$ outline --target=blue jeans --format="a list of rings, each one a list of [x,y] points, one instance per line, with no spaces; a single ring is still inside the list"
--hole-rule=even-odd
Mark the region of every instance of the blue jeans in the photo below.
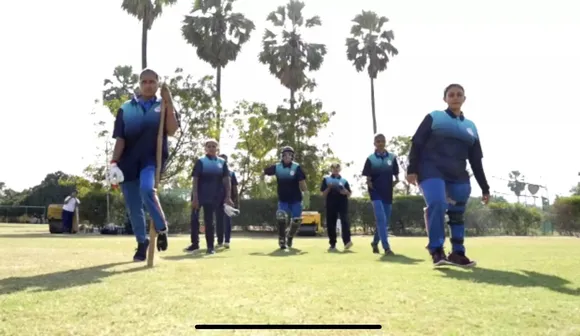
[[[390,249],[388,238],[388,228],[392,210],[392,204],[386,203],[380,200],[373,200],[372,202],[376,223],[376,228],[373,240],[373,245],[378,245],[380,239],[383,249],[387,250]]]
[[[62,210],[62,216],[63,232],[73,233],[72,232],[72,230],[75,212],[71,212],[66,210]]]
[[[448,214],[451,234],[452,252],[465,252],[464,243],[464,239],[465,229],[463,216],[465,212],[466,204],[470,196],[471,191],[471,187],[469,183],[455,183],[436,178],[431,178],[421,182],[420,187],[423,193],[427,206],[427,224],[429,240],[428,249],[432,252],[436,249],[443,248],[445,240],[445,214]],[[453,204],[448,204],[447,197],[452,200]]]
[[[142,243],[147,239],[147,229],[145,215],[143,209],[143,203],[152,218],[157,231],[161,231],[167,228],[167,223],[155,189],[155,166],[151,165],[141,169],[139,180],[126,181],[121,184],[121,189],[124,196],[126,207],[130,217],[132,226],[137,242]]]

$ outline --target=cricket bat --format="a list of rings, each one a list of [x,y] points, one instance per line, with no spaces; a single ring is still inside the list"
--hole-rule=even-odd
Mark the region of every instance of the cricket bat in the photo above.
[[[156,160],[155,182],[154,189],[156,194],[158,189],[161,175],[162,155],[162,150],[165,127],[166,109],[166,102],[162,100],[160,108],[160,119],[157,137]],[[153,219],[150,219],[150,228],[149,232],[150,240],[150,244],[148,249],[147,260],[147,267],[154,267],[154,261],[155,253],[157,242],[157,234]],[[160,90],[168,89],[167,84],[163,83]]]

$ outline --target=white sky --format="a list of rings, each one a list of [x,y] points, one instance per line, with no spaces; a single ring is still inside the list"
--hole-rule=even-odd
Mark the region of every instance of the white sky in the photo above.
[[[505,182],[491,176],[506,177],[510,170],[519,169],[533,182],[549,185],[550,196],[566,193],[577,183],[580,157],[567,155],[576,145],[578,120],[575,103],[580,87],[580,50],[575,42],[580,34],[577,16],[580,4],[571,0],[539,1],[369,0],[347,1],[306,0],[305,16],[320,15],[324,25],[307,36],[310,41],[326,43],[328,51],[323,67],[315,76],[318,86],[314,96],[322,100],[327,110],[337,112],[325,137],[343,160],[356,162],[354,168],[344,173],[348,179],[360,171],[365,158],[372,149],[369,80],[365,73],[357,73],[346,59],[344,45],[354,16],[362,10],[373,10],[392,19],[389,28],[395,31],[395,44],[400,53],[376,82],[376,101],[379,129],[389,135],[411,135],[426,113],[443,107],[442,91],[450,82],[458,82],[466,88],[467,101],[463,110],[476,124],[482,139],[485,167],[493,190],[506,192]],[[32,0],[9,2],[0,13],[1,46],[0,71],[4,80],[0,82],[4,108],[0,115],[0,140],[1,148],[0,181],[17,190],[38,184],[47,173],[59,170],[76,174],[94,160],[96,145],[90,113],[101,94],[103,78],[110,77],[114,66],[128,64],[140,69],[141,26],[137,20],[123,12],[118,0]],[[223,71],[223,98],[226,109],[241,99],[266,102],[273,109],[289,94],[257,59],[266,16],[285,0],[238,0],[234,8],[253,20],[257,27],[249,43],[244,46],[238,60]],[[166,10],[149,34],[149,65],[163,74],[171,74],[177,66],[198,77],[213,72],[209,66],[197,59],[194,49],[182,41],[180,29],[183,15],[189,13],[192,1],[180,1],[177,5]],[[225,142],[225,150],[234,146]]]

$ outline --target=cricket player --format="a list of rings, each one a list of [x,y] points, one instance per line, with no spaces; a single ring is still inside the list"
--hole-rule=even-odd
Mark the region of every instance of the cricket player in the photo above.
[[[426,202],[429,243],[427,247],[432,257],[434,266],[450,264],[466,267],[475,266],[476,262],[469,259],[465,254],[464,239],[464,214],[466,205],[471,193],[470,177],[466,169],[466,162],[469,161],[474,175],[482,191],[484,204],[489,201],[489,189],[482,163],[483,156],[479,136],[475,124],[464,116],[461,108],[466,99],[463,87],[458,84],[451,84],[444,91],[444,100],[447,104],[447,109],[434,111],[427,115],[421,123],[412,139],[407,176],[407,181],[412,184],[419,184]],[[451,234],[452,251],[447,257],[444,251],[445,233],[444,222],[447,213]]]
[[[63,233],[73,233],[73,224],[74,220],[75,212],[80,202],[77,197],[77,192],[73,191],[70,195],[65,198],[64,203],[62,209],[62,213]]]
[[[217,235],[218,247],[224,246],[226,249],[230,249],[230,241],[231,237],[232,225],[231,217],[224,212],[223,213],[223,221],[222,219],[223,229],[216,229]],[[238,182],[234,171],[230,170],[231,194],[231,199],[234,204],[234,208],[239,208],[238,189]],[[218,156],[223,159],[227,163],[228,159],[227,155],[221,154]],[[224,194],[225,196],[225,189]]]
[[[173,136],[179,127],[179,117],[174,109],[170,92],[166,89],[161,90],[161,99],[155,96],[158,89],[159,76],[154,70],[144,69],[139,76],[141,94],[124,103],[117,113],[112,137],[116,139],[110,168],[109,177],[112,184],[120,183],[126,206],[138,245],[133,261],[145,261],[149,242],[143,204],[152,218],[158,235],[157,244],[157,249],[164,252],[168,246],[167,232],[168,226],[155,189],[155,179],[157,143],[157,135],[160,121],[161,101],[165,102],[166,109],[165,128],[162,150],[162,169],[168,156],[167,136]]]
[[[214,244],[215,240],[214,229],[217,228],[218,232],[218,237],[223,235],[224,203],[233,206],[231,198],[231,187],[230,172],[226,160],[217,156],[219,144],[216,139],[209,139],[204,144],[206,155],[197,160],[194,166],[192,175],[193,179],[192,195],[191,245],[187,250],[191,252],[196,252],[199,248],[199,210],[203,208],[207,254],[215,254],[215,249]],[[214,217],[216,225],[214,228]]]
[[[341,168],[339,163],[333,163],[331,166],[331,174],[323,178],[320,189],[323,197],[325,198],[326,216],[326,221],[330,247],[329,248],[330,252],[336,251],[336,245],[337,239],[336,230],[338,218],[340,217],[342,238],[345,250],[352,247],[350,227],[348,215],[348,199],[351,194],[350,186],[347,180],[340,175]]]
[[[398,183],[399,167],[395,155],[386,151],[386,137],[380,133],[375,135],[374,139],[375,151],[366,159],[362,175],[366,177],[366,181],[368,188],[368,192],[371,200],[376,221],[376,228],[373,240],[371,244],[373,253],[380,253],[378,246],[380,240],[385,255],[392,255],[394,254],[390,247],[388,239],[388,228],[392,210],[393,188]]]
[[[302,222],[302,216],[303,202],[305,209],[309,207],[310,198],[307,190],[305,174],[298,163],[294,162],[294,148],[287,146],[282,149],[281,157],[281,161],[264,169],[265,176],[276,176],[277,182],[278,204],[278,209],[276,213],[276,218],[278,226],[279,242],[280,249],[285,250],[292,247],[294,237],[298,231]]]

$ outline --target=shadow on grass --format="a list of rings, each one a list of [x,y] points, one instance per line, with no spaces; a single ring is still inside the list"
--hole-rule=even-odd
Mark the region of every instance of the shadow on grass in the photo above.
[[[184,254],[162,257],[161,258],[165,260],[177,261],[184,260],[198,259],[211,258],[209,259],[218,258],[224,258],[224,256],[219,255],[225,250],[216,250],[216,254],[211,255],[206,253],[208,249],[201,249],[197,252],[195,253],[187,252],[182,253]]]
[[[295,256],[307,254],[308,252],[303,251],[299,249],[292,248],[288,250],[285,250],[277,249],[269,253],[265,253],[257,252],[251,253],[248,255],[255,256],[261,256],[278,257],[282,257]]]
[[[113,267],[130,264],[134,262],[117,262],[79,269],[70,270],[27,277],[13,277],[0,279],[0,295],[6,295],[31,289],[35,292],[52,291],[91,284],[100,283],[102,279],[118,274],[131,273],[147,269],[146,264],[136,264],[136,267],[122,271],[108,270]]]
[[[406,255],[397,254],[395,255],[382,255],[380,259],[376,261],[384,262],[397,263],[401,264],[412,265],[420,263],[425,261],[422,259],[417,259],[405,256]]]
[[[572,289],[567,287],[571,282],[558,276],[529,271],[521,270],[522,273],[490,269],[476,267],[472,269],[466,270],[447,268],[436,269],[447,277],[459,280],[464,280],[501,286],[508,286],[525,288],[526,287],[542,287],[559,293],[576,296],[580,296],[580,288]]]

